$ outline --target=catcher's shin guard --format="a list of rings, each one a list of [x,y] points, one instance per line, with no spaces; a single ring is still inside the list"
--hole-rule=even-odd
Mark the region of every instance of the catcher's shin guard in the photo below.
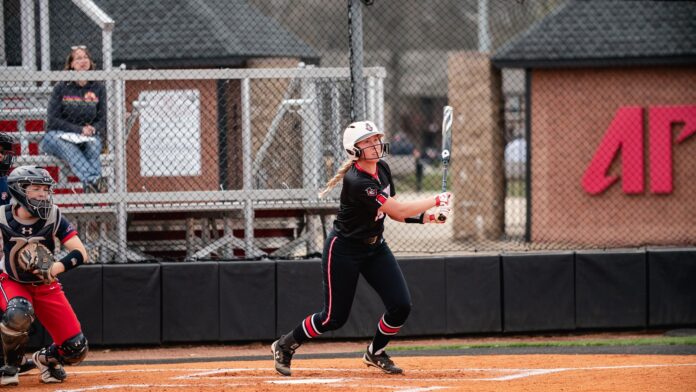
[[[2,341],[5,364],[17,368],[21,366],[25,350],[25,347],[29,339],[28,332],[34,319],[34,311],[30,302],[26,299],[22,297],[15,297],[9,300],[5,312],[0,323],[0,334]]]
[[[58,356],[61,363],[67,365],[77,365],[82,362],[89,352],[88,342],[85,336],[81,332],[76,335],[64,341],[57,349]],[[53,344],[51,347],[55,347]]]

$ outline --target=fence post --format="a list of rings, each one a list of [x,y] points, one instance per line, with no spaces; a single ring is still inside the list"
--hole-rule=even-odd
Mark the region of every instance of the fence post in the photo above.
[[[125,121],[125,79],[118,79],[113,82],[116,92],[116,106],[114,110],[115,116],[114,139],[115,169],[114,168],[116,190],[117,194],[125,196],[127,191],[126,182],[126,145],[125,129],[124,125]],[[117,204],[117,220],[116,225],[118,233],[118,255],[123,256],[123,262],[127,262],[127,202],[124,196]],[[122,72],[126,66],[121,66]]]
[[[250,78],[243,78],[241,85],[242,118],[243,172],[243,190],[250,191],[253,189],[252,178],[252,146],[251,113]],[[253,231],[254,210],[253,205],[253,200],[249,197],[247,197],[244,204],[244,226],[245,256],[248,257],[254,254],[253,247],[254,236]]]
[[[350,47],[351,92],[351,120],[356,121],[365,120],[365,115],[364,83],[363,76],[363,36],[362,13],[362,8],[360,0],[349,0],[349,25]]]

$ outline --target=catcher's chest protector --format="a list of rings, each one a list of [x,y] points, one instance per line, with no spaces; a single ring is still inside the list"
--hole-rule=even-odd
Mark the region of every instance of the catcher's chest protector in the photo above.
[[[3,206],[0,210],[0,230],[2,234],[3,250],[4,259],[3,264],[5,272],[14,280],[24,283],[34,283],[40,280],[36,276],[29,272],[22,272],[21,268],[17,265],[16,256],[17,252],[29,242],[40,242],[53,252],[55,247],[54,239],[57,232],[61,214],[58,207],[54,205],[47,219],[39,221],[31,225],[26,225],[19,222],[15,219],[12,213],[12,204]]]

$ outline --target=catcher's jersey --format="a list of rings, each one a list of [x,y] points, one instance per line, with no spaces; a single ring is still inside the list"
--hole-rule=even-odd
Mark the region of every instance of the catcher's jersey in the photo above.
[[[13,210],[17,205],[11,204],[0,207],[0,233],[2,237],[4,259],[3,264],[4,271],[14,280],[27,283],[40,282],[41,280],[32,273],[20,271],[16,264],[16,253],[25,245],[30,242],[39,242],[47,247],[52,253],[55,249],[55,237],[63,243],[78,234],[68,220],[62,217],[58,207],[54,205],[47,219],[39,219],[33,222],[21,220],[14,215]]]
[[[395,195],[396,191],[393,183],[390,169],[386,162],[380,160],[377,164],[377,171],[376,175],[367,172],[361,168],[357,162],[350,168],[344,177],[342,190],[340,198],[340,207],[334,225],[334,230],[343,237],[360,240],[383,234],[385,214],[378,211],[387,199]]]

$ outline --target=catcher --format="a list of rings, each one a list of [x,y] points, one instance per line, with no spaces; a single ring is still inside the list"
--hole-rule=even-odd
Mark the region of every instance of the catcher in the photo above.
[[[12,135],[4,132],[0,132],[0,207],[9,203],[10,199],[7,186],[7,176],[15,160],[15,155],[14,151],[19,149],[18,140]],[[36,367],[32,360],[24,358],[20,367],[19,370],[20,375],[29,371],[30,371]],[[3,352],[0,352],[0,364],[4,364]],[[2,312],[0,312],[0,320],[2,317]]]
[[[58,207],[52,204],[53,179],[45,169],[35,166],[22,166],[15,169],[8,177],[8,190],[13,200],[11,204],[0,207],[0,226],[4,255],[4,270],[0,276],[0,307],[4,312],[0,325],[5,364],[0,370],[0,385],[19,385],[18,373],[23,361],[29,328],[36,316],[52,337],[54,343],[35,352],[31,357],[40,371],[40,381],[44,383],[60,383],[68,377],[62,365],[77,365],[87,356],[88,343],[81,330],[81,326],[56,277],[61,273],[76,267],[87,261],[87,252],[75,229],[61,214]],[[54,260],[53,253],[56,238],[69,253],[61,260]]]

